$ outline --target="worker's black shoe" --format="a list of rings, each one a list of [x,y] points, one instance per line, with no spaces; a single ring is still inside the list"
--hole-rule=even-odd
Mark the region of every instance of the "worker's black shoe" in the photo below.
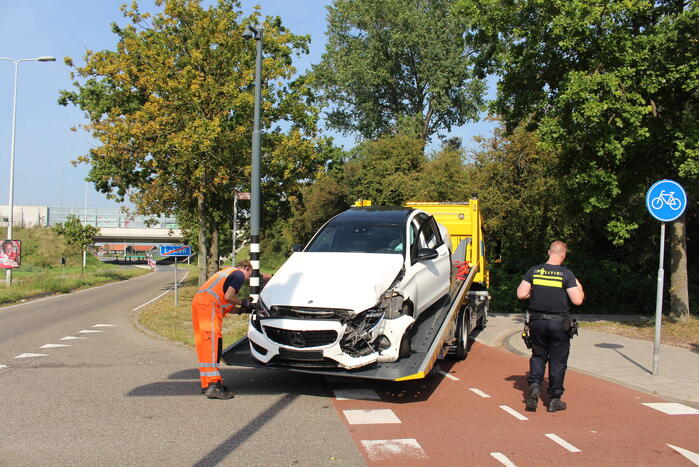
[[[233,393],[228,392],[226,388],[219,382],[215,382],[208,385],[204,392],[205,396],[210,399],[230,399],[234,397]]]
[[[533,412],[537,410],[538,402],[540,395],[540,384],[536,383],[532,383],[529,387],[528,392],[525,399],[525,410]]]
[[[566,410],[567,406],[568,405],[564,402],[559,399],[561,398],[552,398],[549,403],[547,409],[548,412],[555,412],[559,411]]]
[[[201,393],[204,394],[206,392],[207,388],[201,388]],[[228,391],[228,390],[227,386],[223,385],[222,386],[222,387],[224,391]]]

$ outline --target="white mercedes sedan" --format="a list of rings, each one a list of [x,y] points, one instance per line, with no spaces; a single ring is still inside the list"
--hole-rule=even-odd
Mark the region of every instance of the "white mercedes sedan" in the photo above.
[[[362,207],[347,210],[328,221],[301,251],[294,252],[261,291],[259,312],[251,314],[248,336],[253,357],[263,363],[315,367],[358,368],[377,362],[391,362],[410,355],[410,328],[419,315],[449,292],[451,264],[450,243],[446,229],[421,210],[400,207],[392,208]]]

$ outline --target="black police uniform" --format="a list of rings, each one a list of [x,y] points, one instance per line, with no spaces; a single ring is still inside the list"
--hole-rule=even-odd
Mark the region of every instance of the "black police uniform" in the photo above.
[[[548,392],[551,398],[560,398],[564,391],[563,383],[567,366],[570,347],[570,337],[566,327],[570,305],[566,289],[577,286],[575,275],[568,269],[562,265],[540,264],[529,269],[522,279],[531,284],[531,288],[529,308],[532,352],[528,381],[530,385],[534,383],[541,384],[543,380],[547,362],[549,366],[549,381]]]

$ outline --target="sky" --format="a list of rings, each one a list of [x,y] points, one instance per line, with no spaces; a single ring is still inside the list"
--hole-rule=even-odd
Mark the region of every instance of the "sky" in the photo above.
[[[19,66],[16,119],[14,187],[14,205],[60,206],[114,208],[120,207],[84,181],[89,169],[86,165],[73,166],[70,162],[96,144],[89,134],[82,131],[74,132],[70,129],[86,121],[77,107],[64,107],[57,104],[60,90],[71,88],[70,70],[63,62],[63,57],[72,57],[76,65],[84,64],[83,56],[86,50],[115,49],[116,37],[111,31],[110,23],[127,24],[118,7],[125,2],[121,0],[0,0],[0,56],[17,59],[53,55],[57,62],[22,62]],[[278,15],[293,33],[311,35],[310,53],[294,62],[300,72],[320,61],[326,41],[326,7],[331,0],[243,0],[243,14],[250,14],[257,3],[261,5],[263,15]],[[0,204],[8,205],[9,193],[14,64],[10,61],[0,60]],[[449,135],[462,137],[465,147],[473,147],[472,136],[490,134],[494,125],[489,122],[481,122],[454,129]],[[353,146],[355,139],[326,131],[347,149]],[[159,12],[152,0],[140,0],[140,11]]]

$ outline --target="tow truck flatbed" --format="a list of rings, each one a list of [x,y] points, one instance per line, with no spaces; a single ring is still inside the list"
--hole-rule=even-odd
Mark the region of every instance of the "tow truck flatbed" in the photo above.
[[[339,368],[305,367],[299,362],[289,365],[271,362],[267,364],[260,363],[252,357],[247,337],[241,339],[225,349],[221,356],[223,361],[231,366],[277,369],[285,369],[290,371],[355,378],[394,381],[403,381],[423,378],[427,376],[438,358],[442,356],[453,339],[457,316],[461,311],[469,289],[478,268],[473,266],[465,280],[454,280],[449,293],[421,315],[415,323],[411,338],[411,355],[394,362],[377,363],[366,367],[353,370]]]

